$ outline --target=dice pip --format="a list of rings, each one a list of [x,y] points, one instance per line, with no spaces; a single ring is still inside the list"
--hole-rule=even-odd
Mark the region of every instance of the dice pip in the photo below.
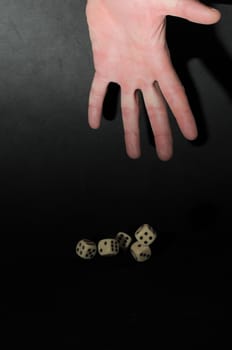
[[[151,253],[152,255],[151,249],[149,245],[145,245],[137,241],[136,241],[131,245],[130,250],[130,251],[134,259],[138,262],[144,262],[151,258]]]
[[[98,251],[101,256],[114,256],[118,254],[119,252],[119,244],[117,240],[113,238],[104,238],[106,239],[101,239],[98,243]]]
[[[157,237],[157,233],[155,231],[153,227],[152,227],[148,224],[143,224],[136,230],[135,235],[136,240],[145,245],[150,245],[154,242]]]
[[[87,239],[82,239],[77,243],[76,248],[76,254],[80,257],[88,260],[94,258],[97,252],[97,247],[95,243],[95,242],[92,241]]]
[[[122,248],[124,250],[128,249],[128,248],[130,245],[132,241],[132,237],[126,233],[124,232],[118,232],[116,236],[116,240],[118,241],[120,248]]]

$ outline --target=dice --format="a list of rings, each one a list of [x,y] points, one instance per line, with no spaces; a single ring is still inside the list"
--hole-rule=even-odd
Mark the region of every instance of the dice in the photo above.
[[[76,245],[76,254],[80,257],[87,260],[93,259],[98,252],[100,256],[115,256],[119,253],[121,249],[126,252],[133,256],[136,261],[141,262],[148,260],[152,254],[151,245],[157,237],[157,233],[151,225],[147,224],[143,224],[135,231],[134,236],[121,231],[116,234],[101,239],[97,242],[84,238],[78,241]]]
[[[128,248],[130,245],[132,241],[132,237],[126,233],[124,232],[118,232],[116,235],[116,240],[118,241],[119,245],[119,247],[123,249],[124,250],[128,249]]]
[[[131,245],[130,250],[131,254],[136,261],[139,262],[144,262],[148,260],[151,256],[151,249],[149,245],[147,245],[143,244],[138,241],[136,241]]]
[[[118,241],[114,238],[104,238],[106,239],[101,239],[98,243],[98,251],[101,256],[114,256],[118,254],[119,252],[119,245]]]
[[[153,228],[148,224],[143,224],[136,230],[135,235],[136,240],[145,245],[150,245],[154,242],[157,237],[157,234]]]
[[[97,247],[95,243],[95,242],[92,241],[87,239],[82,239],[77,243],[76,248],[76,254],[80,257],[84,259],[90,259],[94,258],[97,252]]]

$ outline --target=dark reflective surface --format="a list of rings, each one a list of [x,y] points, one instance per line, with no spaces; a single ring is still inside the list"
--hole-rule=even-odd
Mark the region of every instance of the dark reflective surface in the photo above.
[[[44,345],[82,348],[89,345],[111,350],[121,348],[125,342],[129,348],[140,346],[144,349],[151,343],[159,349],[176,346],[187,349],[216,344],[222,349],[225,300],[227,293],[226,284],[229,280],[229,246],[227,241],[230,230],[231,202],[231,73],[231,7],[229,1],[217,2],[224,19],[216,26],[208,27],[195,25],[169,17],[167,34],[174,65],[184,83],[199,126],[200,136],[197,142],[189,143],[184,140],[170,114],[175,144],[175,154],[170,162],[164,163],[158,160],[150,143],[145,111],[141,111],[142,158],[136,161],[128,159],[125,153],[118,97],[119,89],[111,83],[105,105],[102,127],[97,131],[90,130],[87,123],[88,94],[94,71],[84,11],[85,1],[20,1],[0,2],[0,190],[1,296],[0,303],[4,348],[21,345],[41,349]],[[153,247],[152,259],[145,264],[136,264],[128,253],[111,259],[103,259],[99,257],[87,263],[77,258],[74,247],[82,236],[98,241],[100,237],[123,231],[133,234],[137,227],[146,221],[158,229],[159,235]]]

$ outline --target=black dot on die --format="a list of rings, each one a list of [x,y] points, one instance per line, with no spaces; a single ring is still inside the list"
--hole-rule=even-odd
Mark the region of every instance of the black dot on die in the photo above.
[[[152,236],[149,236],[149,240],[152,240]]]
[[[104,245],[107,245],[107,241],[106,242],[105,240]]]
[[[145,240],[144,243],[147,244],[149,242]]]
[[[104,249],[100,248],[100,252],[104,251],[102,250]]]
[[[148,232],[145,232],[144,235],[148,235]]]

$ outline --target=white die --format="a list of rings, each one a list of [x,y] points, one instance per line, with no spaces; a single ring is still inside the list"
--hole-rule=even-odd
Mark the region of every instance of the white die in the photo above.
[[[145,245],[137,241],[133,243],[130,248],[130,251],[134,259],[139,262],[143,262],[148,260],[151,256],[151,247],[150,249],[149,245]]]
[[[84,259],[93,259],[97,252],[97,247],[95,243],[95,242],[92,241],[87,239],[83,239],[79,241],[76,246],[76,254],[80,257]]]
[[[145,245],[149,245],[153,243],[157,237],[157,234],[153,228],[148,224],[143,224],[136,230],[135,235],[136,240],[140,242]]]
[[[106,239],[101,239],[98,243],[98,251],[101,256],[114,256],[118,254],[119,252],[119,244],[117,240],[113,238],[104,238]]]
[[[116,236],[116,240],[118,241],[120,248],[125,249],[127,249],[130,245],[132,241],[132,237],[126,233],[124,232],[118,232]]]

